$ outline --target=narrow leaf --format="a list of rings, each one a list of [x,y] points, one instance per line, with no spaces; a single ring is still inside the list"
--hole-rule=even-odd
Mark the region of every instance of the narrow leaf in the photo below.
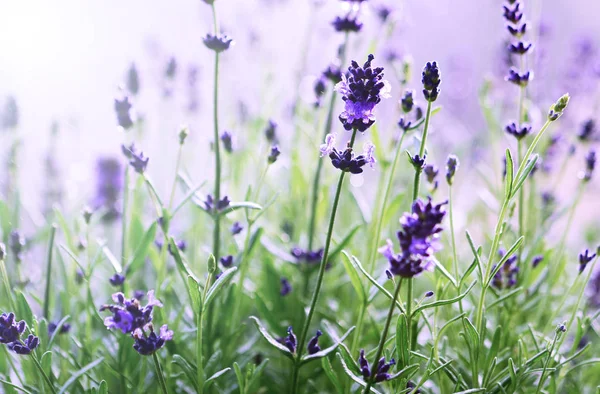
[[[283,345],[276,340],[267,330],[262,324],[259,319],[254,316],[249,316],[255,323],[261,335],[273,346],[279,350],[285,355],[291,359],[295,358],[294,357],[288,348]]]

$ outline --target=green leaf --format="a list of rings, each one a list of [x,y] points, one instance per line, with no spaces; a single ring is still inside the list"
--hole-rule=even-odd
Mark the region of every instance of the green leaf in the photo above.
[[[330,381],[334,386],[335,387],[338,394],[342,394],[343,392],[343,387],[340,382],[335,373],[328,358],[323,356],[322,361],[322,367]]]
[[[245,394],[245,386],[246,380],[237,362],[234,362],[233,365],[234,371],[236,375],[238,383],[238,386],[240,394]]]
[[[226,368],[221,370],[215,373],[206,380],[205,383],[204,387],[207,388],[210,383],[226,373],[232,369],[229,367]]]
[[[259,380],[261,376],[269,362],[269,358],[262,361],[262,362],[253,372],[252,376],[248,381],[246,386],[248,394],[249,393],[253,393],[257,391],[258,390],[254,388],[254,385],[259,382]]]
[[[71,375],[71,376],[59,390],[58,394],[64,394],[71,385],[75,382],[82,376],[86,374],[87,372],[103,362],[104,358],[102,357],[88,364],[82,368]]]
[[[262,324],[258,318],[254,316],[249,316],[255,323],[261,335],[273,346],[279,350],[285,355],[289,358],[293,360],[294,356],[289,349],[277,341],[267,330]]]
[[[106,381],[104,380],[102,380],[98,388],[98,394],[108,394],[108,385]]]
[[[454,287],[458,287],[458,284],[456,280],[447,270],[435,257],[431,259],[439,271],[452,283]]]
[[[408,338],[408,328],[406,316],[404,313],[401,313],[398,318],[396,326],[396,348],[398,360],[398,367],[403,368],[408,365],[410,354],[409,355]]]
[[[393,380],[398,378],[402,378],[406,376],[406,378],[410,378],[415,373],[419,370],[419,364],[413,364],[405,367],[401,370],[395,374],[391,375],[389,380]]]
[[[472,388],[474,389],[470,389],[462,391],[455,393],[456,394],[468,394],[484,392],[487,390],[484,388]]]
[[[506,166],[505,189],[505,200],[509,200],[512,192],[513,182],[514,169],[514,165],[511,153],[509,149],[506,149]]]
[[[522,186],[525,181],[533,169],[538,159],[538,155],[536,153],[527,163],[527,164],[524,169],[522,174],[519,177],[513,186],[511,194],[511,198],[515,196],[518,191]]]
[[[202,313],[202,303],[200,291],[198,282],[192,277],[188,275],[188,287],[193,309],[195,314]]]
[[[422,305],[413,312],[413,316],[416,316],[417,314],[425,309],[451,304],[459,301],[465,297],[472,289],[477,282],[476,279],[466,290],[465,292],[461,294],[456,297],[450,299],[442,300],[435,301],[427,304]]]
[[[184,273],[184,277],[190,277],[198,283],[200,282],[198,278],[191,270],[187,264],[183,259],[173,237],[169,237],[169,243],[170,243],[174,259],[179,270]]]
[[[153,243],[156,238],[157,223],[155,221],[146,232],[141,242],[135,251],[133,256],[130,260],[128,264],[128,273],[130,274],[137,271],[141,267],[145,261],[147,254],[148,247]]]
[[[188,201],[194,197],[198,198],[201,202],[205,198],[196,194],[199,189],[203,187],[206,183],[206,181],[205,181],[193,188],[190,188],[184,197],[179,203],[172,211],[171,214],[171,218],[175,216],[175,215]]]
[[[484,277],[485,269],[483,263],[482,263],[480,254],[481,248],[476,248],[474,244],[473,240],[469,232],[470,231],[466,231],[466,236],[471,249],[475,259],[477,263],[477,267],[479,268],[479,278],[481,283],[484,283]]]
[[[370,275],[362,266],[359,260],[354,256],[352,256],[352,261],[355,266],[363,273],[371,283],[385,295],[388,299],[393,300],[393,295],[389,292]],[[399,301],[396,301],[396,304],[402,313],[406,313],[403,307]]]
[[[112,265],[117,274],[122,272],[122,267],[120,263],[112,253],[108,247],[99,242],[98,241],[99,246],[100,246],[103,253]]]
[[[67,253],[76,264],[81,271],[85,273],[87,271],[86,270],[80,262],[77,256],[66,246],[61,244],[60,247],[62,249]]]
[[[341,241],[329,254],[328,261],[331,261],[349,244],[353,237],[356,233],[362,226],[362,224],[357,224],[351,229]]]
[[[354,374],[348,367],[340,353],[336,353],[342,365],[344,371],[353,381],[357,383],[363,387],[367,386],[366,382],[362,379]],[[378,391],[372,387],[371,386],[370,391],[377,394],[381,394],[382,393]]]
[[[220,215],[225,215],[234,211],[241,209],[246,209],[261,210],[263,209],[261,205],[252,202],[244,201],[242,202],[233,202],[228,205],[229,206],[222,211],[221,211]]]
[[[0,382],[4,384],[20,391],[27,394],[33,394],[33,393],[24,388],[6,380],[2,379],[0,379]]]
[[[355,326],[353,326],[333,345],[318,352],[313,354],[307,355],[302,356],[302,364],[304,364],[315,359],[325,357],[334,351],[349,335],[355,328]]]
[[[189,380],[193,385],[196,390],[198,390],[198,383],[196,375],[197,375],[196,365],[189,361],[179,354],[173,355],[172,363],[175,364],[181,368]]]
[[[215,297],[225,284],[231,280],[234,274],[238,267],[231,267],[226,270],[222,272],[221,276],[217,279],[209,289],[206,295],[206,299],[204,300],[203,307],[205,309]]]
[[[366,296],[366,292],[358,275],[358,271],[356,267],[352,262],[352,260],[348,254],[344,250],[342,253],[345,258],[341,260],[347,273],[350,278],[351,283],[355,290],[359,298],[361,304],[365,302]]]

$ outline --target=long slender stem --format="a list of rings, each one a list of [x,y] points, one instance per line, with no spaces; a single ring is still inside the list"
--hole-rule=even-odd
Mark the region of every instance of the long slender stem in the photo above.
[[[344,179],[346,172],[342,171],[339,178],[330,218],[327,236],[322,259],[320,265],[316,285],[307,317],[303,327],[297,349],[298,352],[296,361],[293,366],[292,389],[292,394],[297,393],[298,373],[300,365],[299,361],[301,357],[310,325],[320,293],[321,289],[331,243],[337,210],[339,202]],[[354,144],[357,130],[354,129],[348,146],[351,150]]]
[[[43,369],[41,365],[34,354],[35,353],[31,353],[31,357],[43,378],[53,394],[56,394],[57,392],[55,388],[50,379]]]
[[[214,136],[215,164],[215,176],[214,199],[216,204],[220,201],[221,195],[221,165],[220,142],[219,134],[218,111],[218,96],[219,74],[219,53],[215,51],[214,76],[213,106]],[[213,245],[213,254],[217,262],[219,261],[219,257],[220,219],[220,215],[215,215],[214,218]],[[213,16],[214,30],[214,34],[218,35],[218,22],[215,4],[213,3],[211,6]]]
[[[323,164],[323,160],[318,160],[317,166],[313,177],[313,181],[311,197],[311,203],[308,236],[308,251],[312,250],[314,241],[314,235],[316,224],[316,209],[317,203]],[[331,132],[333,120],[333,112],[334,112],[337,95],[335,91],[332,91],[324,130],[322,139]],[[341,61],[341,65],[345,64],[348,43],[349,41],[349,34],[346,34],[342,48]]]
[[[183,145],[181,142],[179,145],[176,162],[175,177],[172,186],[169,200],[168,205],[169,210],[171,210],[174,199],[177,182],[179,170],[181,162],[182,153]]]
[[[6,292],[7,299],[12,310],[15,310],[14,300],[12,294],[12,287],[11,287],[6,267],[4,258],[0,259],[0,271],[2,275],[3,279],[4,285]]]
[[[153,353],[152,356],[154,363],[158,380],[163,394],[168,394],[167,384],[166,383],[162,368],[160,364],[160,362],[156,353]]]
[[[127,259],[127,230],[128,210],[129,188],[129,165],[126,165],[124,179],[123,198],[122,215],[121,219],[122,223],[121,246],[122,265],[125,266]]]
[[[544,380],[545,382],[547,369],[551,359],[552,359],[552,354],[554,351],[558,338],[559,335],[557,331],[554,337],[552,344],[549,350],[548,355],[544,363],[544,365],[541,377],[536,390],[536,394],[540,393],[540,391],[543,386],[543,384]]]
[[[397,284],[392,302],[391,302],[385,325],[380,340],[374,360],[371,375],[363,392],[365,394],[370,393],[371,385],[372,387],[377,371],[378,361],[383,353],[387,336],[393,315],[397,298],[401,288],[402,280],[401,278]],[[411,305],[412,303],[409,299],[407,306]],[[410,326],[409,329],[409,343],[410,341]],[[407,308],[407,314],[410,315],[410,310],[409,312]]]
[[[46,283],[44,303],[43,313],[44,317],[48,320],[49,319],[50,297],[51,276],[52,266],[53,249],[56,230],[56,226],[52,225],[51,227],[47,255],[46,278]]]

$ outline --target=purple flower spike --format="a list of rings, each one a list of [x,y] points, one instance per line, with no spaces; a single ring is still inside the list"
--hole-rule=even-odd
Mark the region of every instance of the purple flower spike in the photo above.
[[[114,107],[117,117],[118,125],[122,127],[127,130],[134,126],[134,117],[132,109],[132,105],[129,100],[129,97],[126,95],[120,98],[115,98],[114,103]]]
[[[168,329],[167,325],[161,326],[158,336],[154,330],[152,324],[148,324],[145,329],[150,334],[146,334],[141,328],[137,328],[132,335],[135,341],[133,347],[140,355],[151,355],[164,346],[166,341],[172,340],[174,332]]]
[[[521,74],[514,68],[509,69],[509,74],[506,78],[506,80],[517,85],[522,87],[527,86],[530,80],[533,79],[533,73],[529,71],[527,71],[522,74]]]
[[[296,353],[297,345],[297,339],[295,335],[291,326],[287,328],[287,333],[288,335],[284,338],[283,339],[283,343],[292,353]]]
[[[584,250],[584,251],[579,254],[579,273],[581,274],[585,269],[589,262],[590,262],[596,257],[595,253],[591,254],[591,252],[587,249]]]
[[[32,351],[38,347],[39,343],[39,338],[31,334],[30,334],[24,342],[18,340],[9,344],[8,345],[9,349],[16,353],[20,355],[29,355]]]
[[[359,32],[363,26],[362,22],[359,21],[357,16],[353,17],[349,15],[342,17],[337,16],[332,23],[332,24],[337,32]]]
[[[308,354],[312,355],[320,351],[321,349],[318,343],[318,340],[321,335],[322,337],[322,332],[318,329],[315,336],[311,338],[309,342],[308,343],[307,348]]]
[[[117,273],[115,273],[109,280],[110,284],[115,287],[121,286],[124,282],[125,280],[125,276]]]
[[[423,93],[426,100],[430,102],[433,102],[437,100],[440,91],[439,86],[441,82],[439,68],[436,62],[433,62],[427,62],[423,70],[422,75]]]
[[[126,299],[123,293],[117,293],[113,294],[112,298],[115,303],[114,305],[103,305],[99,311],[109,310],[113,315],[105,318],[104,323],[108,329],[118,329],[125,333],[132,333],[135,329],[142,328],[152,322],[152,312],[154,307],[163,307],[162,303],[154,296],[154,291],[152,290],[147,293],[148,303],[142,307],[138,298]]]
[[[211,34],[207,34],[203,39],[203,42],[206,47],[218,53],[222,52],[229,49],[233,42],[233,40],[226,35],[222,34],[215,35]]]
[[[379,361],[377,367],[375,379],[376,382],[381,382],[389,380],[392,376],[388,373],[391,367],[396,364],[396,360],[392,358],[388,363],[385,362],[385,358],[383,356]]]
[[[333,147],[333,151],[329,155],[333,166],[338,169],[345,172],[349,172],[353,174],[359,174],[363,172],[362,167],[367,163],[367,159],[362,155],[355,156],[354,152],[351,148],[347,148],[343,151],[340,151]]]
[[[369,379],[371,374],[368,361],[366,360],[365,355],[364,349],[361,349],[359,355],[358,362],[361,372],[362,376],[366,379]]]

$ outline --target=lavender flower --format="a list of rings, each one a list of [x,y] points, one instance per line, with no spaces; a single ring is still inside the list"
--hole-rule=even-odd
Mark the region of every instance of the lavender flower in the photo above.
[[[31,334],[30,333],[24,342],[18,340],[14,342],[8,344],[8,348],[14,352],[20,355],[28,355],[39,346],[39,338]]]
[[[220,212],[229,207],[230,203],[228,196],[225,196],[219,201],[215,204],[215,203],[211,194],[208,194],[204,203],[205,208],[208,212],[215,213]]]
[[[14,258],[16,262],[22,262],[22,254],[26,246],[26,241],[24,237],[20,234],[18,230],[13,230],[10,234],[8,242],[9,247]]]
[[[283,344],[289,349],[291,353],[296,353],[297,345],[297,339],[295,335],[291,326],[289,326],[287,330],[287,336],[282,339]]]
[[[506,77],[506,81],[513,83],[519,86],[523,87],[527,86],[531,78],[532,80],[533,78],[533,73],[529,71],[524,72],[523,74],[519,73],[517,69],[513,68],[512,67],[509,71],[509,75]]]
[[[519,271],[519,267],[516,264],[518,256],[516,255],[512,255],[507,259],[502,267],[494,276],[492,280],[492,284],[495,288],[500,289],[513,288],[517,283],[517,276]],[[500,257],[503,257],[506,252],[502,249],[498,251]],[[494,264],[494,269],[496,267]]]
[[[318,329],[315,336],[311,338],[307,345],[307,351],[309,355],[315,354],[316,353],[320,351],[321,349],[318,343],[319,337],[322,336],[322,332]]]
[[[265,134],[267,141],[271,142],[272,143],[277,143],[278,139],[277,138],[276,132],[278,127],[277,123],[271,119],[269,119],[267,126],[265,129]]]
[[[124,95],[123,97],[119,98],[115,98],[114,103],[114,107],[117,117],[118,125],[127,130],[131,128],[134,124],[134,117],[132,111],[132,105],[129,100],[128,96]]]
[[[354,32],[358,32],[362,29],[363,25],[358,19],[358,15],[353,17],[349,14],[343,17],[337,16],[332,23],[332,24],[337,32],[347,32],[345,33]]]
[[[366,163],[372,168],[374,168],[374,165],[377,161],[374,156],[375,146],[370,142],[366,142],[364,146],[364,151],[363,155],[365,156]]]
[[[221,134],[220,138],[223,144],[224,149],[229,153],[232,153],[233,149],[233,140],[232,135],[229,131],[225,131]]]
[[[187,249],[187,244],[185,240],[180,239],[175,241],[176,246],[179,251],[183,252]],[[159,250],[162,249],[163,245],[163,241],[159,239],[158,239],[154,241],[155,245]],[[167,243],[167,250],[169,254],[173,256],[174,252],[171,246],[171,243]]]
[[[442,209],[446,202],[435,205],[432,204],[431,199],[426,203],[419,199],[414,202],[411,213],[405,213],[400,220],[401,229],[397,234],[401,250],[397,255],[394,251],[392,243],[389,239],[386,245],[378,250],[388,259],[390,266],[390,270],[393,274],[408,278],[416,276],[425,270],[431,270],[433,267],[433,254],[439,247],[437,240],[442,229],[440,225],[446,212]]]
[[[349,77],[342,73],[342,81],[337,84],[335,88],[341,94],[345,104],[345,110],[339,115],[339,119],[346,130],[350,130],[355,129],[362,132],[366,131],[375,121],[375,117],[373,111],[376,105],[380,102],[382,98],[387,98],[391,89],[389,83],[383,79],[383,67],[372,68],[371,63],[374,58],[374,55],[369,55],[367,60],[361,68],[356,61],[352,61],[351,65],[348,69]]]
[[[135,341],[133,347],[140,355],[151,355],[164,346],[166,341],[172,340],[174,332],[168,329],[167,325],[161,326],[158,336],[155,332],[152,324],[148,324],[144,329],[145,331],[149,332],[148,336],[141,328],[137,328],[134,330],[132,335]]]
[[[243,227],[238,221],[234,222],[230,230],[230,231],[232,235],[236,235],[240,233],[243,229]]]
[[[405,119],[405,117],[401,117],[398,123],[399,128],[406,132],[409,130],[412,124],[412,122]]]
[[[329,155],[333,166],[338,169],[345,172],[349,172],[353,174],[359,174],[363,172],[362,167],[367,163],[367,159],[364,155],[360,155],[356,156],[351,148],[347,148],[343,151],[340,151],[333,147],[333,151]]]
[[[592,261],[596,256],[596,253],[590,254],[591,252],[587,249],[584,250],[584,251],[579,254],[579,274],[581,274],[585,269],[588,263]]]
[[[519,38],[525,35],[527,27],[527,23],[522,23],[524,24],[514,26],[510,24],[507,25],[507,29],[512,36]]]
[[[6,99],[3,110],[1,111],[2,115],[1,122],[1,128],[4,130],[14,129],[18,126],[19,118],[19,109],[16,100],[13,96],[8,96]]]
[[[177,72],[178,66],[176,58],[174,56],[170,57],[165,68],[164,74],[167,79],[172,80],[175,78]]]
[[[125,280],[125,276],[117,273],[115,273],[109,280],[110,284],[115,287],[121,286],[124,282]]]
[[[118,329],[125,333],[131,333],[135,330],[143,327],[152,322],[152,313],[154,307],[163,307],[162,303],[154,297],[154,290],[147,292],[148,302],[145,306],[141,306],[140,302],[137,298],[126,299],[123,293],[120,292],[113,294],[112,298],[115,303],[114,305],[103,305],[99,311],[109,310],[113,315],[105,318],[104,323],[108,329]]]
[[[324,94],[325,94],[326,88],[326,81],[324,77],[320,77],[316,79],[313,89],[315,94],[316,99],[314,104],[317,108],[321,106],[321,99]]]
[[[451,186],[456,172],[460,164],[458,158],[454,155],[449,155],[446,164],[446,179],[448,184]]]
[[[228,256],[221,257],[219,260],[223,266],[223,267],[227,268],[233,265],[233,256],[231,255],[226,255]]]
[[[222,52],[229,49],[233,42],[233,39],[229,38],[227,35],[223,34],[214,35],[212,34],[207,34],[203,40],[204,45],[208,48],[218,53]]]
[[[439,173],[439,172],[438,168],[434,165],[430,164],[424,167],[423,171],[426,176],[427,181],[431,184],[432,184],[436,183],[436,178]]]
[[[320,262],[322,259],[324,250],[323,248],[313,251],[303,249],[299,247],[294,247],[291,251],[291,255],[295,257],[299,262],[304,262],[308,264],[314,264]]]
[[[289,294],[292,290],[292,287],[290,283],[287,279],[287,278],[282,277],[280,280],[281,287],[280,290],[280,294],[281,296],[285,296]]]
[[[335,141],[336,139],[335,134],[327,134],[325,138],[325,143],[320,145],[320,156],[322,157],[330,155],[334,150]]]
[[[425,165],[426,155],[422,157],[417,154],[413,155],[415,156],[409,157],[411,163],[415,169],[416,170],[420,170],[424,169]]]
[[[96,187],[95,196],[91,204],[94,210],[103,209],[105,213],[102,218],[105,221],[110,222],[116,219],[120,216],[120,206],[119,202],[122,192],[124,182],[123,179],[123,173],[121,164],[117,159],[108,157],[97,159],[96,166]],[[90,215],[91,218],[91,210]]]
[[[342,72],[339,66],[338,66],[334,64],[331,64],[323,71],[322,76],[330,81],[335,84],[339,83],[342,79]]]
[[[136,67],[134,63],[132,63],[127,73],[126,84],[128,92],[134,96],[136,96],[139,92],[140,86],[139,75]]]
[[[593,140],[597,130],[596,123],[593,119],[587,119],[589,120],[585,121],[577,137],[581,142],[588,142],[592,140]]]
[[[544,260],[544,256],[542,255],[537,255],[532,258],[532,263],[531,263],[533,268],[535,268]]]
[[[585,158],[586,166],[585,171],[583,174],[582,178],[584,182],[589,182],[591,179],[593,175],[596,163],[596,151],[592,149],[588,153]]]
[[[71,325],[67,323],[64,323],[60,328],[59,332],[57,333],[60,335],[64,334],[69,333],[70,329],[71,329]],[[56,330],[57,328],[58,327],[56,323],[52,322],[51,321],[48,325],[48,333],[50,337]]]
[[[378,362],[375,372],[375,382],[381,382],[389,380],[391,377],[388,370],[397,362],[392,358],[387,364],[384,357],[382,357]],[[358,361],[362,376],[367,380],[371,379],[371,372],[368,361],[366,360],[365,355],[364,349],[361,349]]]
[[[6,344],[11,351],[21,355],[26,355],[31,353],[39,344],[39,338],[30,334],[24,342],[21,341],[21,336],[24,332],[27,326],[25,321],[15,322],[15,314],[11,312],[12,313],[3,313],[0,317],[0,343]]]
[[[527,136],[531,131],[531,126],[527,124],[523,124],[519,126],[514,122],[513,122],[505,127],[505,131],[509,134],[513,136],[518,140],[520,140]]]
[[[522,20],[523,16],[523,14],[520,9],[520,4],[519,2],[515,2],[514,7],[511,7],[507,5],[503,6],[504,12],[504,18],[509,22],[515,25],[516,25]]]
[[[149,161],[149,158],[145,156],[143,152],[139,151],[135,148],[134,144],[132,144],[128,147],[122,144],[122,151],[125,156],[129,161],[129,163],[134,169],[134,170],[140,174],[143,174],[145,171]]]
[[[569,94],[567,93],[560,97],[557,101],[557,102],[552,105],[548,113],[548,120],[553,121],[555,121],[561,116],[568,105],[570,98]]]
[[[281,153],[278,146],[277,145],[273,145],[271,148],[271,150],[267,160],[269,164],[272,164],[276,162],[278,157],[280,154]]]
[[[520,55],[523,55],[527,53],[532,46],[532,44],[527,42],[519,41],[516,43],[512,43],[508,45],[508,49],[509,53]]]
[[[439,69],[436,62],[427,62],[423,70],[422,75],[423,93],[426,100],[430,102],[434,102],[438,97],[440,91],[439,86],[441,82],[440,76]]]
[[[404,113],[408,113],[413,109],[414,105],[414,90],[406,90],[403,96],[400,101],[402,109]]]

